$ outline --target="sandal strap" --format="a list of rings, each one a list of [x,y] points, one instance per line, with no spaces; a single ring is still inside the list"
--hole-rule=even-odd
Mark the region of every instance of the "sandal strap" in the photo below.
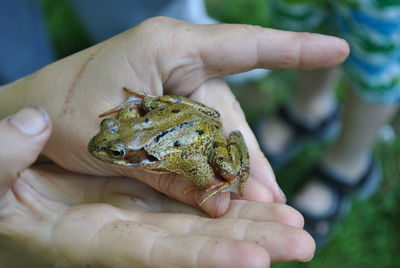
[[[319,248],[326,244],[329,239],[331,232],[333,222],[334,223],[347,213],[350,203],[350,194],[358,190],[372,178],[373,173],[376,169],[375,163],[371,156],[369,164],[363,175],[357,183],[351,184],[346,183],[343,177],[338,176],[338,174],[334,174],[330,171],[320,165],[315,166],[312,172],[312,176],[318,181],[328,186],[334,196],[334,203],[337,204],[330,212],[324,215],[315,215],[304,210],[300,210],[305,219],[305,224],[304,228],[312,235],[316,242],[318,248]]]
[[[332,188],[337,190],[339,195],[342,197],[350,195],[358,189],[368,180],[375,169],[375,164],[371,156],[367,168],[362,176],[358,181],[358,182],[354,184],[346,183],[347,180],[338,174],[328,170],[320,165],[316,166],[313,171],[313,176],[319,181],[326,184]]]
[[[311,126],[307,124],[303,121],[303,122],[293,114],[290,110],[287,105],[283,105],[278,109],[278,113],[280,117],[288,123],[298,135],[305,136],[316,136],[324,130],[331,124],[335,121],[339,120],[339,114],[340,114],[339,110],[338,105],[325,117],[320,121],[317,125]]]

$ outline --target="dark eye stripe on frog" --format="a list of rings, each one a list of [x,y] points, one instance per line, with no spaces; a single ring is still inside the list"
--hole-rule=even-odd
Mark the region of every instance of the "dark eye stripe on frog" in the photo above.
[[[173,113],[179,113],[180,111],[181,110],[175,109],[170,111]]]
[[[188,122],[190,123],[184,123],[173,127],[167,130],[165,130],[163,131],[154,138],[154,141],[157,142],[161,139],[160,138],[164,136],[170,132],[174,131],[178,129],[182,129],[181,128],[193,126],[195,124],[192,122]]]

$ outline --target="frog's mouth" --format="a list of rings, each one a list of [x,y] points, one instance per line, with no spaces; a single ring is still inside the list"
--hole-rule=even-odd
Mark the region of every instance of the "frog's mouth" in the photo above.
[[[126,154],[125,160],[133,165],[141,165],[146,164],[152,162],[158,161],[159,160],[155,157],[151,155],[146,151],[143,149],[139,150],[132,150],[128,151],[127,156]]]

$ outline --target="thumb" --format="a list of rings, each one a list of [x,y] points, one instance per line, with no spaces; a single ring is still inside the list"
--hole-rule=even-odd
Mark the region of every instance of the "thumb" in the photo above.
[[[20,172],[31,165],[36,159],[39,154],[42,150],[51,132],[51,128],[49,118],[46,112],[42,109],[38,107],[27,107],[15,114],[1,120],[0,123],[0,197],[4,194],[18,176]]]

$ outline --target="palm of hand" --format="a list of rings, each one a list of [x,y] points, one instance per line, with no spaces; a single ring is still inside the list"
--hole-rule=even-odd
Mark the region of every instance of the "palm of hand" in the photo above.
[[[3,264],[22,267],[31,266],[46,267],[56,264],[62,267],[80,267],[86,265],[90,267],[126,267],[139,266],[169,267],[236,264],[250,265],[254,263],[304,258],[304,252],[299,252],[296,242],[301,243],[308,241],[311,246],[305,249],[312,253],[312,240],[302,229],[302,218],[296,211],[284,205],[255,203],[244,201],[234,201],[226,214],[221,219],[211,219],[204,216],[201,211],[173,200],[132,179],[114,177],[109,178],[71,173],[51,164],[40,164],[24,170],[8,192],[0,201],[0,216],[8,220],[0,221],[2,244],[11,251],[23,254],[24,258],[6,254],[7,250],[0,251]],[[229,258],[222,257],[229,253]]]

